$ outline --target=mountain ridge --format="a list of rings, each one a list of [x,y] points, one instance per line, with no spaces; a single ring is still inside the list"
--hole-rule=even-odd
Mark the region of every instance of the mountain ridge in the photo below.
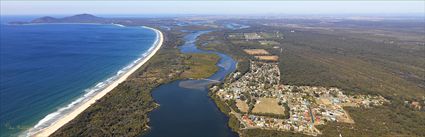
[[[70,16],[59,18],[57,18],[49,16],[45,16],[38,18],[32,20],[28,22],[10,22],[10,24],[22,24],[41,23],[107,23],[108,21],[108,19],[96,16],[91,14],[84,13],[82,14],[78,14]]]

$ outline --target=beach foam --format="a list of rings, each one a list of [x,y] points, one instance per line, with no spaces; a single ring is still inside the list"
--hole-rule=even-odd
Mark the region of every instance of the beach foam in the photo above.
[[[121,81],[123,77],[127,78],[130,74],[126,74],[131,71],[135,71],[139,67],[145,63],[150,57],[152,57],[162,44],[162,34],[158,30],[148,27],[143,26],[143,28],[150,29],[156,33],[156,37],[154,42],[150,48],[138,58],[131,63],[120,70],[113,76],[95,85],[95,86],[85,90],[85,94],[75,100],[69,104],[64,107],[60,108],[56,111],[47,115],[42,119],[33,127],[21,134],[20,136],[35,136],[52,126],[60,120],[71,113],[75,111],[87,103],[95,98],[100,92],[104,92],[107,90],[112,90],[114,87],[107,89],[111,86],[118,85],[117,81]],[[56,128],[52,133],[59,128],[68,122],[73,119],[71,119],[58,127],[54,127]],[[126,27],[120,24],[112,24],[121,27]],[[80,113],[84,110],[83,108]]]
[[[111,24],[119,27],[124,27],[126,26],[119,24],[113,23]]]

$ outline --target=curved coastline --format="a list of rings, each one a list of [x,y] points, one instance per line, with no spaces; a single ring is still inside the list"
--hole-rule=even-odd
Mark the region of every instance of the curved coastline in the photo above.
[[[122,82],[124,81],[133,73],[151,58],[161,47],[163,43],[163,36],[162,32],[156,29],[150,27],[142,26],[144,28],[152,30],[156,33],[156,37],[155,41],[151,47],[146,53],[142,54],[142,56],[134,61],[129,65],[118,71],[115,76],[111,77],[104,81],[99,83],[95,86],[86,90],[86,93],[71,103],[46,116],[38,122],[35,126],[24,132],[21,136],[42,136],[40,137],[48,136],[73,119],[109,92],[111,91]],[[120,27],[124,27],[123,25],[117,24],[112,24]]]

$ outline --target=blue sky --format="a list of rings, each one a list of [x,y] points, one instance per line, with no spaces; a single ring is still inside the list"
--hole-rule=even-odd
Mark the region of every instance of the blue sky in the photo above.
[[[255,1],[182,1],[161,1],[157,2],[151,1],[126,1],[122,2],[116,1],[1,1],[1,15],[63,15],[84,13],[99,14],[364,14],[368,13],[379,14],[385,14],[387,15],[397,13],[402,14],[417,13],[425,13],[425,1],[368,1],[344,1],[340,2],[336,1],[269,1],[265,2]]]

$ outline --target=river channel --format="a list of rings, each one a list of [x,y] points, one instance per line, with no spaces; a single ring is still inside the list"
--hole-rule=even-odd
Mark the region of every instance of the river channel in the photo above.
[[[229,137],[234,137],[238,135],[227,126],[228,120],[227,116],[219,110],[212,99],[208,95],[208,85],[212,83],[224,80],[225,76],[236,69],[236,61],[229,56],[219,52],[202,50],[197,48],[195,43],[198,37],[203,34],[210,32],[208,31],[194,31],[189,33],[184,38],[186,43],[180,47],[180,51],[185,54],[192,53],[217,54],[220,58],[219,62],[215,65],[219,66],[219,70],[207,79],[199,80],[179,80],[159,86],[153,90],[152,95],[155,100],[161,106],[150,113],[150,123],[151,129],[149,133],[143,136],[150,137]]]

